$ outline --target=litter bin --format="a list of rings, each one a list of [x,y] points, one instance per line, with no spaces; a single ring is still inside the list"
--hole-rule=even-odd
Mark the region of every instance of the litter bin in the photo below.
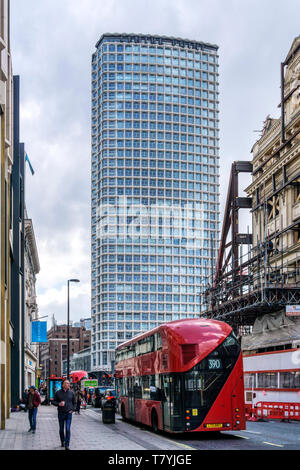
[[[114,400],[106,400],[106,401],[102,406],[102,422],[105,424],[111,424],[115,423],[115,404]]]

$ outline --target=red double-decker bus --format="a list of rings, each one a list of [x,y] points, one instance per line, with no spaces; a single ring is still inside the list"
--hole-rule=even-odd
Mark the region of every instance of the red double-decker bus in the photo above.
[[[115,376],[121,414],[123,418],[143,423],[152,427],[154,431],[162,430],[173,433],[182,432],[240,430],[245,428],[243,369],[240,345],[232,329],[228,324],[214,320],[198,319],[186,319],[163,324],[120,345],[116,350]]]

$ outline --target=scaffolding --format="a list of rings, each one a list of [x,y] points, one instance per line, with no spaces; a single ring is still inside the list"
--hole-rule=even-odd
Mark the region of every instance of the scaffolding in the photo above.
[[[280,75],[281,83],[281,118],[277,120],[266,119],[261,137],[270,131],[274,137],[274,146],[267,149],[263,146],[254,166],[251,161],[237,161],[232,164],[217,262],[215,272],[203,293],[203,302],[206,306],[205,315],[210,318],[223,320],[229,323],[239,332],[250,330],[256,318],[266,313],[278,312],[288,305],[300,305],[300,174],[298,170],[300,133],[300,107],[291,110],[290,106],[292,98],[297,104],[300,82],[296,62],[300,49],[299,35],[294,41],[285,61],[281,63]],[[238,197],[238,175],[242,172],[252,173],[255,182],[260,179],[265,181],[262,188],[258,183],[253,198]],[[239,233],[239,209],[249,209],[254,215],[252,219],[258,223],[260,235],[253,239],[253,233]],[[290,206],[289,213],[294,212],[288,222],[284,224],[283,214],[280,209],[280,197],[284,198],[286,193],[292,188],[295,195],[294,203],[298,208],[296,213]],[[289,164],[293,160],[295,164],[291,172]],[[266,180],[268,180],[268,187],[266,191]],[[260,178],[265,173],[267,178]]]
[[[277,211],[276,204],[276,198],[273,205],[269,201],[274,201],[273,197],[289,185],[300,185],[297,179],[298,175],[287,181],[284,177],[281,187],[267,196],[263,195],[263,200],[252,209],[252,198],[241,198],[238,194],[238,173],[243,172],[252,172],[252,162],[239,161],[232,164],[217,263],[215,272],[203,294],[207,317],[225,321],[232,325],[236,331],[242,334],[249,333],[256,318],[266,313],[281,311],[287,305],[300,304],[300,257],[294,245],[288,247],[283,245],[283,236],[289,231],[296,231],[300,240],[300,218],[286,228],[277,229],[276,224]],[[254,241],[251,233],[239,233],[239,209],[263,210],[264,218],[264,241],[260,242],[258,238]],[[270,216],[275,221],[275,233],[269,234],[267,228]],[[245,244],[247,248],[244,254],[243,250]],[[226,241],[231,234],[231,241]]]

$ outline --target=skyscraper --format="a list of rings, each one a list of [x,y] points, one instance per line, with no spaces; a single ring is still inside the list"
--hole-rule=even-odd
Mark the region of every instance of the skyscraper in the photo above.
[[[166,321],[180,318],[195,317],[202,313],[201,290],[208,281],[216,254],[216,244],[219,233],[219,172],[218,63],[217,46],[200,42],[161,36],[122,34],[104,34],[97,43],[92,59],[92,243],[92,369],[110,369],[116,346],[135,335]]]

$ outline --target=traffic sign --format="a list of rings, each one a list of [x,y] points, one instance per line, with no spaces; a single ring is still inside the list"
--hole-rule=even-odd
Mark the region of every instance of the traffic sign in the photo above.
[[[98,385],[98,380],[96,379],[92,379],[94,380],[86,380],[82,381],[82,388],[95,387],[99,386]]]

